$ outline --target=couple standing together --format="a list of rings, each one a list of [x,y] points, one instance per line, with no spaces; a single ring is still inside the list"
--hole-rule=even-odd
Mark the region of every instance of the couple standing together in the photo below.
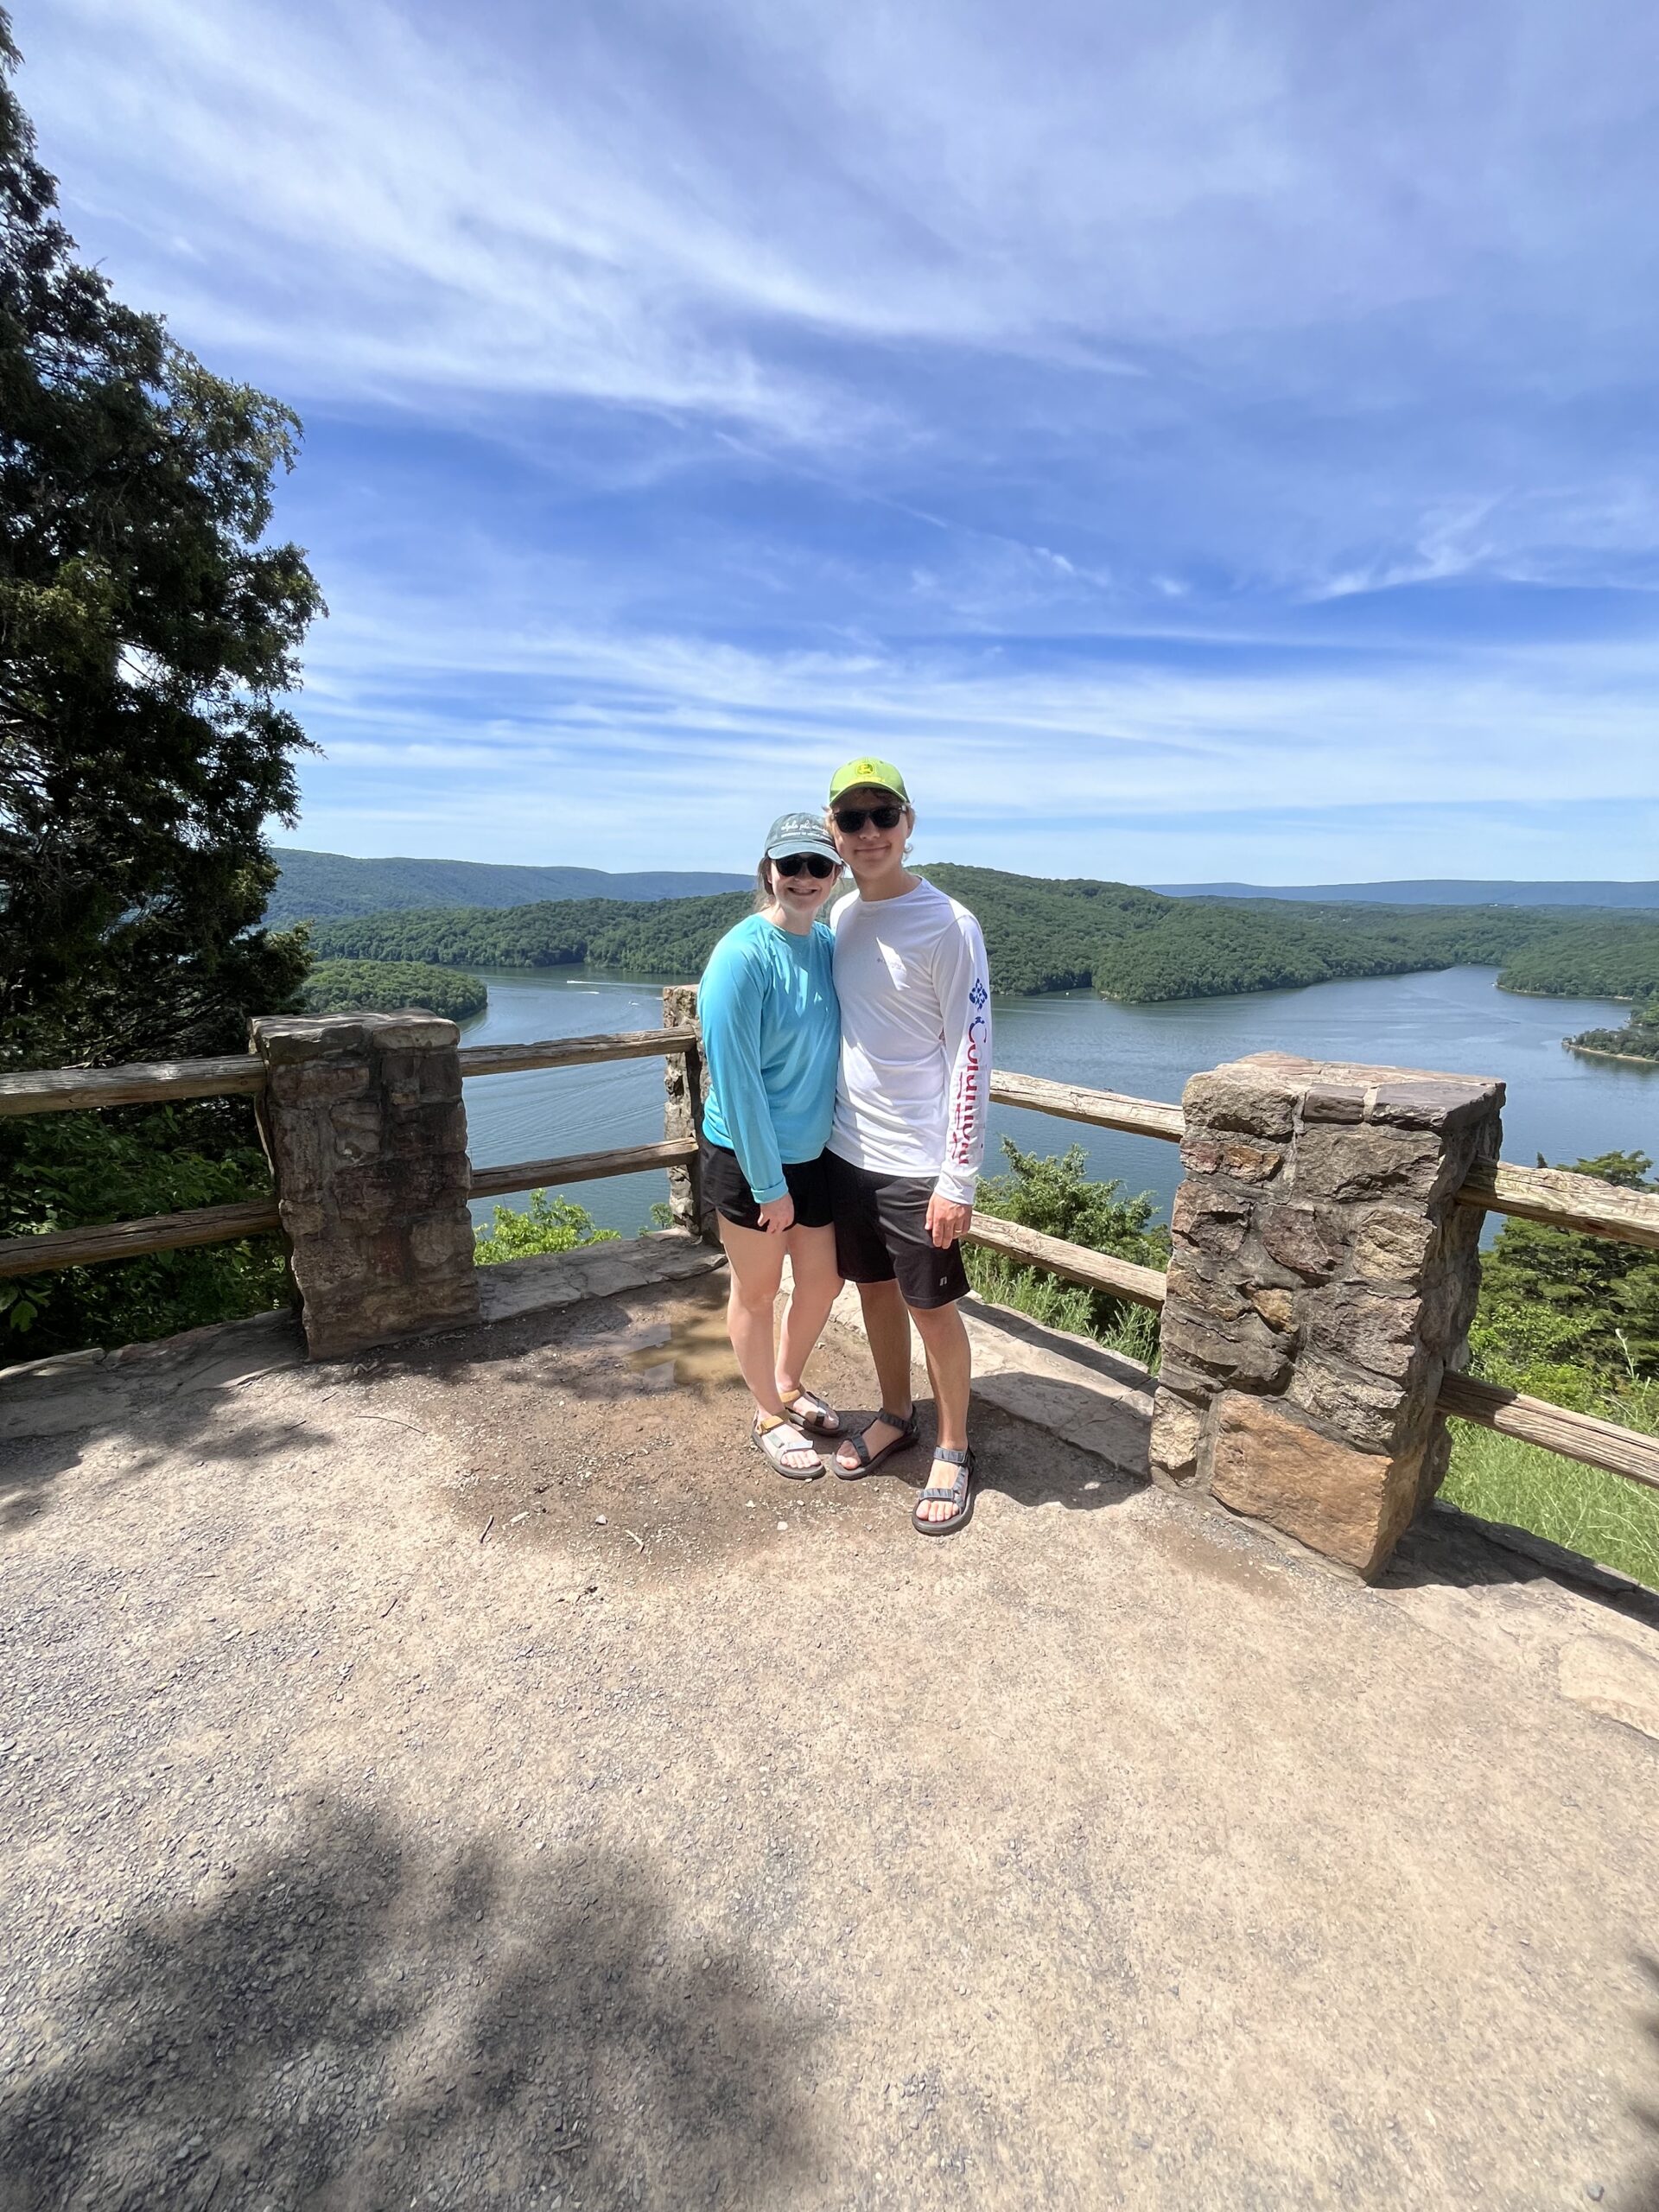
[[[973,915],[904,865],[915,817],[901,773],[891,762],[866,758],[847,763],[831,780],[828,816],[791,812],[772,823],[757,872],[757,911],[721,938],[699,986],[699,1014],[710,1083],[703,1116],[702,1184],[731,1266],[728,1326],[739,1366],[756,1403],[752,1440],[781,1476],[809,1480],[823,1471],[809,1436],[840,1440],[830,1464],[841,1478],[858,1479],[919,1439],[912,1395],[911,1322],[920,1334],[937,1408],[937,1446],[912,1521],[928,1536],[955,1534],[972,1515],[975,1467],[967,1434],[971,1353],[957,1302],[969,1289],[958,1241],[969,1226],[982,1149],[990,1055],[989,990],[983,938]],[[803,1372],[844,1278],[858,1284],[881,1408],[860,1434],[849,1433],[838,1412],[804,1386]],[[786,1253],[792,1290],[776,1345],[773,1316]],[[821,918],[845,865],[855,890]]]

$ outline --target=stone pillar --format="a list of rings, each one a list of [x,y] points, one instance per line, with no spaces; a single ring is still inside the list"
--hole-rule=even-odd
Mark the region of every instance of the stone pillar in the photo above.
[[[664,1134],[667,1140],[701,1135],[702,1103],[709,1084],[702,1051],[695,1045],[684,1053],[666,1054],[664,1070],[665,1105]],[[719,1243],[715,1212],[703,1200],[700,1167],[695,1159],[684,1166],[669,1169],[670,1205],[675,1225],[690,1230],[709,1243]],[[682,985],[667,987],[662,995],[664,1028],[697,1027],[696,986]]]
[[[1193,1077],[1184,1092],[1183,1182],[1176,1196],[1152,1447],[1152,1474],[1161,1484],[1202,1491],[1371,1578],[1443,1478],[1449,1445],[1434,1403],[1444,1371],[1462,1366],[1478,1291],[1481,1213],[1455,1200],[1473,1163],[1498,1157],[1503,1084],[1483,1078],[1314,1061],[1263,1052]]]
[[[312,1357],[335,1357],[407,1335],[471,1325],[480,1317],[468,1204],[470,1172],[455,1023],[424,1012],[257,1018],[251,1025],[251,1045],[268,1071],[262,1118]]]

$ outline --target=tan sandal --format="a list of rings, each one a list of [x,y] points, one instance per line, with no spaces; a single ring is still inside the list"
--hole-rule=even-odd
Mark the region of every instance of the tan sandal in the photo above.
[[[823,1462],[816,1450],[802,1441],[798,1430],[781,1415],[756,1414],[751,1430],[751,1443],[782,1477],[793,1480],[810,1480],[823,1476]],[[793,1454],[798,1465],[786,1464]],[[803,1457],[810,1464],[799,1464]]]

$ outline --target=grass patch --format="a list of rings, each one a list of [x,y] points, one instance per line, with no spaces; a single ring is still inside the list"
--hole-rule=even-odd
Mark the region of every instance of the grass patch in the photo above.
[[[973,1290],[985,1301],[1014,1309],[1051,1328],[1090,1338],[1155,1370],[1158,1358],[1159,1315],[1153,1310],[1106,1299],[1087,1288],[1065,1283],[1052,1275],[982,1247],[964,1246],[963,1259]]]
[[[1615,1475],[1453,1418],[1449,1424],[1452,1439],[1452,1464],[1440,1495],[1447,1502],[1482,1519],[1526,1530],[1659,1589],[1659,1495]],[[1625,1426],[1636,1426],[1624,1408]]]

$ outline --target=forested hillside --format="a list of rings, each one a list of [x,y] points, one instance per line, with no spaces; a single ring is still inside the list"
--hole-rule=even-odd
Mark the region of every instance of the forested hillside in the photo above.
[[[1504,988],[1535,995],[1604,996],[1635,1001],[1659,996],[1659,924],[1641,925],[1600,918],[1579,922],[1557,933],[1546,933],[1516,950],[1507,964],[1503,980]]]
[[[1420,906],[1500,905],[1508,906],[1643,909],[1659,914],[1659,880],[1570,880],[1542,881],[1466,879],[1418,879],[1294,887],[1255,886],[1234,881],[1150,887],[1179,897]]]
[[[1363,906],[1177,900],[1128,886],[1080,880],[1046,880],[944,864],[927,870],[930,879],[973,908],[984,927],[995,986],[1001,992],[1044,992],[1084,987],[1132,1002],[1220,995],[1349,977],[1395,974],[1469,963],[1502,968],[1504,986],[1527,961],[1521,988],[1587,995],[1634,995],[1640,976],[1659,969],[1659,921],[1648,917],[1579,918],[1559,909],[1379,908]],[[696,976],[719,935],[750,908],[747,893],[639,905],[605,899],[549,902],[496,911],[454,908],[383,914],[319,925],[315,940],[320,955],[359,959],[429,961],[448,966],[541,967],[588,962],[650,979]]]
[[[727,871],[696,872],[663,870],[617,874],[582,867],[537,867],[404,857],[369,859],[277,846],[271,849],[281,872],[266,912],[268,924],[337,918],[404,909],[448,907],[498,909],[538,902],[599,898],[639,902],[711,893],[740,887],[746,878]]]

